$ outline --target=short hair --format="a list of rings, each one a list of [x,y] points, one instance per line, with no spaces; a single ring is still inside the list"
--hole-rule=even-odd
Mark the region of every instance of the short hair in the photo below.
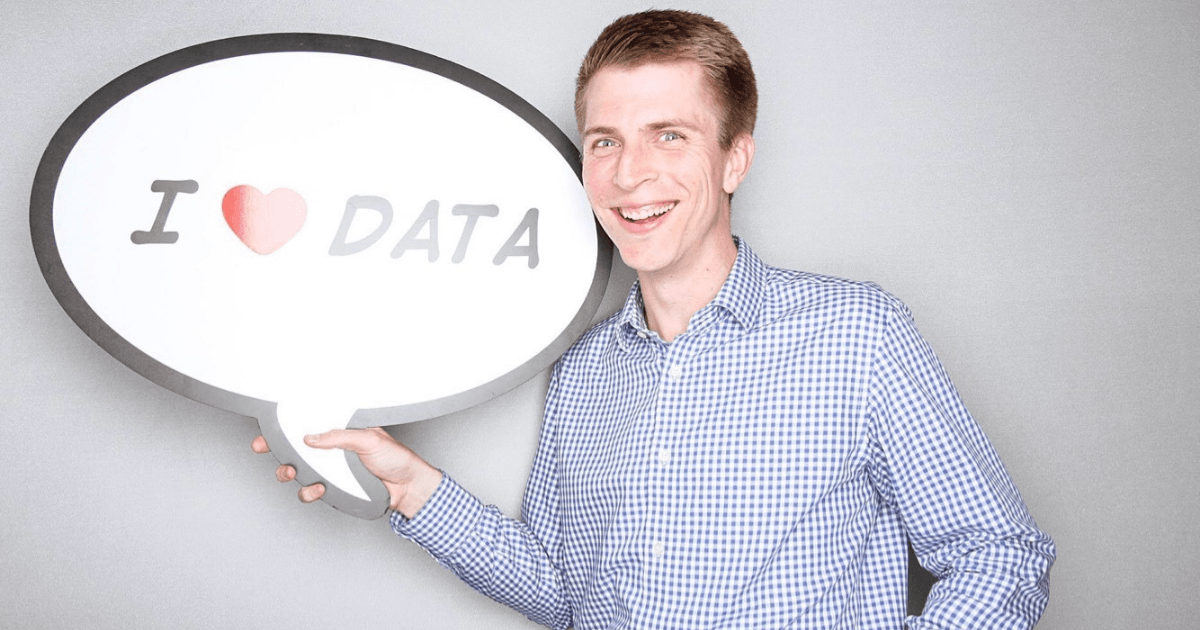
[[[728,149],[737,135],[753,132],[757,114],[757,92],[755,76],[747,53],[729,28],[724,24],[710,17],[692,12],[673,10],[652,10],[620,17],[605,28],[588,51],[581,65],[576,83],[575,112],[577,124],[583,125],[585,91],[596,72],[607,66],[631,68],[650,63],[695,61],[700,64],[707,76],[710,92],[721,111],[719,142],[723,149]]]

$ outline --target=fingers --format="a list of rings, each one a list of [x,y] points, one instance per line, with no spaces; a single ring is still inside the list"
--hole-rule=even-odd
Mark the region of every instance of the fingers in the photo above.
[[[318,483],[302,487],[297,494],[300,500],[306,503],[310,503],[318,500],[325,494],[325,488],[323,484]],[[283,483],[289,482],[295,480],[296,472],[292,466],[286,465],[281,465],[276,470],[276,474],[277,480]]]
[[[295,479],[296,473],[295,468],[289,465],[279,465],[276,470],[276,477],[279,482],[285,483]],[[256,453],[263,454],[269,453],[270,449],[264,437],[260,435],[253,440],[251,446],[252,450]]]
[[[289,465],[279,465],[276,470],[276,477],[279,482],[284,483],[294,480],[296,475],[295,468]]]
[[[319,483],[302,487],[297,494],[301,502],[311,503],[320,499],[325,494],[325,486]],[[279,482],[286,483],[295,480],[296,474],[295,467],[288,465],[279,465],[276,470],[276,477]],[[269,453],[270,449],[264,437],[260,435],[252,441],[251,448],[256,453],[262,454]]]
[[[325,488],[323,484],[318,483],[303,487],[298,491],[298,496],[302,502],[309,503],[319,500],[325,494]]]

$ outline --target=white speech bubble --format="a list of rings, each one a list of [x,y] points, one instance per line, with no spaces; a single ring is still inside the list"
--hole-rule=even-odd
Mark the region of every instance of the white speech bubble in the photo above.
[[[508,390],[547,367],[588,325],[606,285],[612,248],[594,223],[580,180],[574,145],[546,118],[502,86],[450,62],[395,45],[341,36],[286,34],[225,39],[171,53],[125,74],[95,94],[62,125],[40,164],[31,201],[31,226],[39,261],[53,292],[78,325],[115,357],[157,383],[202,402],[257,417],[276,455],[302,469],[301,482],[327,480],[328,502],[364,517],[382,515],[387,496],[354,459],[302,445],[303,434],[344,426],[386,426],[450,413]]]

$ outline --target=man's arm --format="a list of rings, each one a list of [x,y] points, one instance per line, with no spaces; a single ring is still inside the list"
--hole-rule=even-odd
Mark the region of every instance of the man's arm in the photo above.
[[[358,453],[368,471],[380,478],[389,492],[393,514],[390,520],[395,533],[414,541],[474,589],[517,610],[539,624],[558,629],[569,628],[572,619],[558,565],[548,555],[545,544],[526,523],[505,517],[496,507],[484,505],[455,482],[379,428],[362,430],[337,430],[305,437],[306,444],[315,448],[340,448]],[[538,534],[557,540],[557,533],[549,531],[549,522],[556,522],[557,498],[556,466],[554,462],[553,424],[548,413],[525,500],[525,509],[541,516]],[[300,489],[299,498],[306,503],[316,501],[325,493],[322,484],[314,484]],[[283,464],[275,470],[279,482],[289,482],[295,479],[295,469]],[[252,449],[260,454],[270,452],[265,440],[260,436],[252,442]]]
[[[537,623],[559,630],[569,628],[574,621],[560,561],[559,542],[558,476],[555,411],[560,403],[557,395],[558,369],[557,365],[551,382],[538,446],[523,503],[523,521],[505,518],[495,506],[485,506],[447,476],[424,509],[411,519],[393,518],[393,529],[400,535],[416,542],[473,588],[497,601],[513,608]]]
[[[910,619],[910,629],[986,628],[1033,628],[1047,604],[1049,571],[1056,555],[1052,539],[1036,527],[1011,479],[989,441],[967,411],[937,358],[913,325],[906,308],[897,302],[875,362],[870,392],[874,434],[883,454],[872,470],[874,484],[886,502],[899,511],[921,564],[940,578],[926,601],[924,615]]]

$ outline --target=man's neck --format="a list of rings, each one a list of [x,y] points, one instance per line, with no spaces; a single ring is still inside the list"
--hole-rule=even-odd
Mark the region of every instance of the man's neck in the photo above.
[[[648,327],[669,343],[686,330],[693,315],[707,305],[716,296],[731,270],[737,255],[737,248],[730,236],[727,246],[715,248],[711,254],[700,259],[686,270],[666,270],[659,272],[639,272],[638,277]]]

